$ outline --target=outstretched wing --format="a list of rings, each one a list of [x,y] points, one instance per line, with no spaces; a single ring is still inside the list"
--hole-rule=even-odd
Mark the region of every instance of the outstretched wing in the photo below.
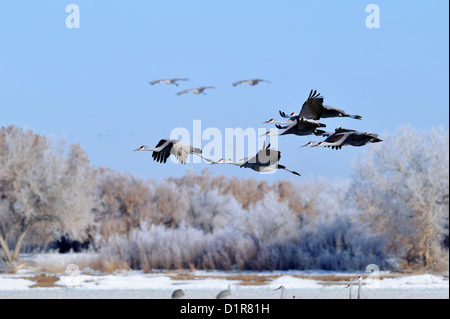
[[[289,115],[288,117],[284,111],[283,113],[280,109],[279,112],[279,113],[281,117],[285,118],[289,118]]]
[[[310,94],[308,98],[304,103],[300,112],[298,116],[299,120],[302,117],[306,119],[310,119],[317,120],[322,116],[323,110],[323,106],[324,98],[315,90],[311,90]]]
[[[152,86],[153,85],[159,83],[163,81],[162,79],[158,79],[160,80],[156,80],[149,82]]]
[[[188,78],[174,78],[169,80],[172,82],[181,81],[188,81]]]
[[[170,156],[172,147],[173,144],[169,141],[163,139],[158,142],[158,143],[155,148],[160,150],[154,150],[152,154],[152,159],[160,163],[166,163],[168,157]]]
[[[191,146],[180,141],[175,141],[177,142],[173,142],[173,146],[171,150],[171,154],[175,156],[180,163],[185,164],[186,164],[187,158],[188,154],[189,155],[191,150]]]
[[[191,92],[192,91],[194,90],[192,89],[188,89],[177,93],[175,94],[180,95]]]
[[[249,80],[240,80],[242,81],[237,81],[232,84],[234,86],[236,86],[243,83],[247,82]]]
[[[341,133],[336,133],[330,136],[323,141],[327,143],[332,143],[336,146],[342,145],[352,132],[345,132]]]
[[[281,156],[280,152],[276,150],[266,149],[261,149],[257,154],[255,158],[255,161],[257,165],[262,166],[268,166],[272,165],[276,163],[280,160]]]

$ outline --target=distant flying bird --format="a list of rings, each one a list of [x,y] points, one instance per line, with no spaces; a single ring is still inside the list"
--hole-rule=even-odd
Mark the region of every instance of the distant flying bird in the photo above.
[[[152,85],[159,83],[173,84],[177,86],[178,86],[178,83],[175,82],[180,81],[188,81],[188,78],[175,78],[171,79],[161,79],[149,82],[151,86]]]
[[[322,127],[326,127],[326,125],[317,121],[303,118],[299,118],[301,119],[297,119],[290,121],[288,125],[283,127],[277,124],[276,127],[282,131],[276,132],[269,131],[262,135],[263,136],[287,135],[291,134],[301,136],[309,135],[313,134],[317,136],[326,133],[326,132],[317,128]]]
[[[317,147],[330,147],[337,150],[341,148],[346,145],[355,146],[363,146],[369,143],[375,143],[384,141],[380,139],[376,133],[360,132],[358,131],[339,128],[340,129],[336,129],[336,132],[328,136],[324,141],[320,142],[309,142],[302,146]]]
[[[171,299],[179,299],[185,296],[185,294],[183,290],[181,289],[176,289],[178,290],[174,290],[171,297],[173,298]]]
[[[252,79],[248,80],[245,80],[237,81],[231,84],[234,86],[236,86],[242,84],[247,84],[251,86],[255,86],[256,85],[260,82],[265,82],[270,83],[269,81],[261,79]]]
[[[216,299],[224,299],[230,296],[231,294],[230,285],[228,285],[228,289],[222,291],[217,294]]]
[[[273,291],[280,290],[281,290],[281,294],[280,299],[284,299],[288,298],[286,296],[286,290],[284,286],[281,286],[277,288]]]
[[[202,153],[201,149],[193,147],[178,140],[171,140],[161,139],[158,143],[154,149],[144,145],[133,151],[153,151],[152,158],[156,161],[162,163],[166,163],[167,159],[170,155],[174,155],[182,165],[186,163],[187,156],[190,154],[195,154],[200,155]]]
[[[207,95],[204,92],[205,89],[214,88],[216,87],[210,86],[204,86],[202,87],[190,89],[185,90],[177,93],[177,95],[181,95],[183,94],[192,92],[192,93],[197,95],[202,94]]]

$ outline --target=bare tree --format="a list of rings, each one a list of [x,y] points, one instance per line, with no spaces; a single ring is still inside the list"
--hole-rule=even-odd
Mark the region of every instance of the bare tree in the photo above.
[[[58,141],[57,145],[53,145],[50,140],[29,130],[25,131],[14,126],[0,129],[0,249],[3,253],[1,260],[11,270],[19,264],[19,254],[25,237],[33,231],[45,224],[39,231],[54,236],[66,234],[74,239],[78,239],[85,234],[87,226],[92,224],[92,210],[95,206],[97,196],[95,190],[93,171],[90,167],[88,158],[79,145],[72,145],[65,151],[64,141]]]
[[[445,237],[448,236],[448,221],[449,207],[448,203],[449,185],[449,135],[442,129],[433,129],[428,132],[418,131],[409,126],[402,126],[394,134],[387,136],[383,145],[375,145],[362,157],[355,162],[355,173],[351,187],[352,197],[362,211],[361,220],[367,223],[374,233],[384,235],[387,239],[388,248],[392,249],[406,261],[405,266],[415,266],[429,268],[435,268],[442,260],[443,252],[442,248]]]

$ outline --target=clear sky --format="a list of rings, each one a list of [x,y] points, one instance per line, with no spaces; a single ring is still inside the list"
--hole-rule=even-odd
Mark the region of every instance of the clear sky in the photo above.
[[[271,118],[280,119],[277,111],[298,112],[311,89],[316,89],[325,96],[325,103],[364,117],[360,121],[347,118],[321,119],[328,131],[341,127],[384,134],[393,133],[400,125],[409,124],[422,131],[438,125],[449,130],[449,83],[448,0],[419,1],[363,1],[293,1],[236,0],[218,1],[175,0],[169,1],[119,1],[55,0],[51,1],[3,1],[0,6],[0,126],[16,125],[56,139],[65,138],[68,144],[79,143],[87,153],[92,164],[155,179],[184,175],[188,169],[198,173],[207,166],[214,175],[251,177],[270,182],[280,179],[295,180],[318,177],[351,177],[350,161],[368,148],[344,147],[341,151],[319,148],[299,148],[310,140],[321,141],[317,136],[283,136],[278,139],[278,148],[282,154],[280,163],[301,173],[302,178],[282,171],[269,175],[261,175],[251,170],[225,165],[209,167],[206,163],[176,164],[169,162],[164,165],[154,162],[149,153],[131,151],[144,144],[154,147],[161,138],[169,138],[174,127],[186,128],[193,136],[193,120],[201,120],[201,129],[213,128],[224,134],[227,128],[269,129],[274,126],[261,123]],[[79,6],[80,28],[68,28],[66,6],[73,3]],[[375,4],[379,7],[380,28],[367,28],[368,4]],[[175,95],[178,91],[204,85],[216,86],[205,95]],[[172,77],[189,77],[177,87],[164,84],[149,85],[148,81]],[[249,78],[261,78],[270,81],[253,87],[246,85],[234,87],[230,83]],[[244,146],[222,142],[224,151],[244,147],[245,156],[254,154]],[[210,142],[191,137],[190,143],[203,147]],[[216,160],[221,154],[210,154]]]

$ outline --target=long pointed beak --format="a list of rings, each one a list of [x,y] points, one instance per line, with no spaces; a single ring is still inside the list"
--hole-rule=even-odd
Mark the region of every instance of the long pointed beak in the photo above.
[[[141,150],[139,148],[134,150],[133,151],[133,152]]]
[[[301,146],[301,147],[305,147],[308,146],[309,143],[306,144]]]
[[[262,123],[262,124],[266,124],[271,122],[270,121],[270,120],[263,122]]]
[[[268,136],[268,133],[270,133],[270,131],[266,132],[265,134],[259,135],[259,137]]]

